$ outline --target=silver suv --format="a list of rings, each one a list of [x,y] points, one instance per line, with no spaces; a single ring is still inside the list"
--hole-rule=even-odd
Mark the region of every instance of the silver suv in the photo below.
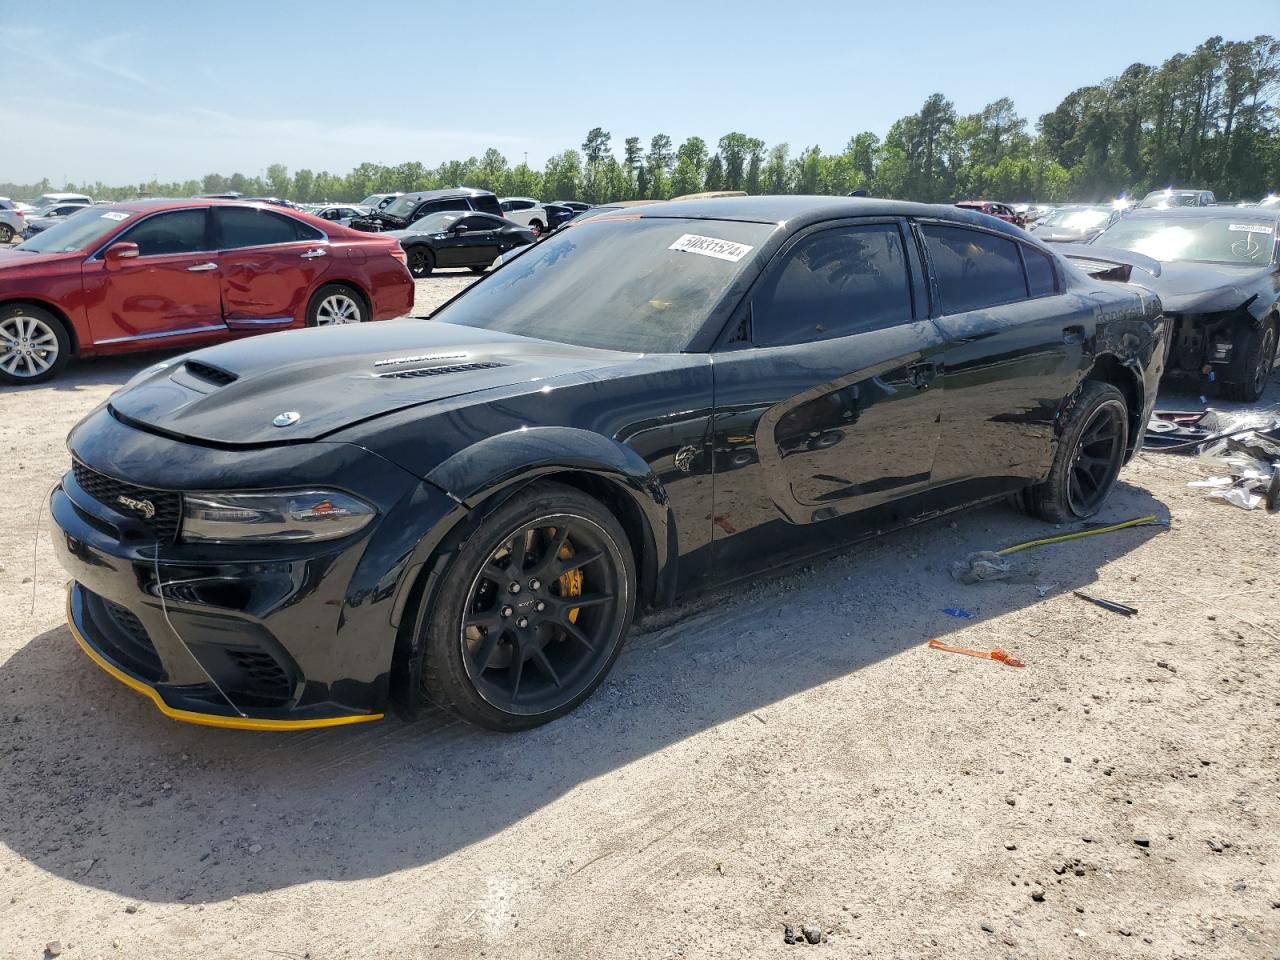
[[[24,236],[26,232],[26,217],[10,198],[0,197],[0,244],[7,244]]]

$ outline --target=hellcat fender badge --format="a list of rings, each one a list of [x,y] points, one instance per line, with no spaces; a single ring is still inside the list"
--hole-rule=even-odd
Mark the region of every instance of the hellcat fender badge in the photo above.
[[[272,422],[275,427],[286,427],[297,423],[301,418],[300,412],[294,411],[287,411],[279,414],[274,418]]]

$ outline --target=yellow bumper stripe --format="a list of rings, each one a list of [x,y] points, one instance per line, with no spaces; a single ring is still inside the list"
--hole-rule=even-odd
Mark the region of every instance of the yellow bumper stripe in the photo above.
[[[68,589],[67,608],[67,621],[71,634],[82,649],[100,668],[124,685],[149,698],[160,712],[173,719],[193,724],[220,728],[261,731],[290,731],[332,727],[383,719],[383,713],[339,717],[293,720],[229,717],[172,708],[153,687],[128,675],[110,663],[90,645],[77,628],[72,617],[70,589]]]

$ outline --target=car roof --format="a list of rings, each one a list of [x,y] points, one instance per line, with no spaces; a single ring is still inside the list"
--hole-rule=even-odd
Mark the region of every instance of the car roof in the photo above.
[[[1026,232],[1006,222],[950,204],[930,204],[882,199],[792,195],[772,195],[768,196],[726,197],[704,200],[673,201],[639,207],[627,212],[642,218],[680,218],[771,223],[796,228],[823,221],[847,218],[886,216],[944,219],[1004,232],[1023,241],[1033,239]]]
[[[1126,216],[1125,220],[1140,219],[1157,219],[1177,218],[1200,219],[1222,219],[1257,218],[1280,221],[1280,209],[1264,208],[1244,208],[1217,206],[1206,206],[1202,207],[1179,207],[1161,210],[1150,208],[1135,210]]]
[[[458,197],[468,197],[488,195],[493,195],[491,191],[465,187],[458,187],[416,192],[402,195],[418,200],[425,200]]]

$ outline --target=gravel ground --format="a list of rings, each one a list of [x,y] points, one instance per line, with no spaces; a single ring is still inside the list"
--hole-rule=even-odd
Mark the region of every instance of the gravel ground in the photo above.
[[[1035,583],[956,586],[945,572],[952,559],[1046,534],[1045,526],[998,506],[917,528],[658,617],[635,634],[606,685],[573,716],[522,736],[490,736],[440,718],[288,735],[247,734],[177,725],[99,671],[77,650],[63,623],[63,576],[52,558],[42,501],[68,461],[62,440],[71,425],[153,357],[78,365],[52,386],[0,392],[0,478],[13,495],[0,502],[0,580],[9,599],[0,618],[0,958],[37,958],[54,941],[64,957],[150,956],[331,958],[774,957],[793,950],[881,958],[1275,958],[1280,952],[1280,607],[1276,518],[1206,502],[1185,483],[1207,472],[1189,459],[1144,453],[1128,469],[1102,520],[1168,513],[1171,528],[1140,528],[1025,553],[1040,570]],[[976,648],[1005,647],[1027,662],[1024,670],[926,649],[930,637]],[[445,273],[418,283],[420,313],[473,279]],[[1076,600],[1078,587],[1141,609],[1129,620]]]

